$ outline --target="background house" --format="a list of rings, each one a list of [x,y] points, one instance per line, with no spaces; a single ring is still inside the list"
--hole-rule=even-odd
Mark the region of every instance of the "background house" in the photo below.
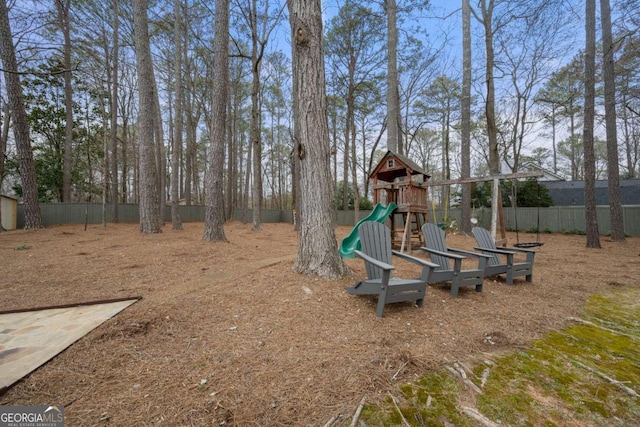
[[[526,163],[521,166],[521,171],[529,171],[542,172],[543,176],[539,177],[537,180],[549,190],[549,194],[553,201],[553,206],[584,206],[584,191],[585,185],[584,181],[567,181],[561,176],[532,163]],[[620,188],[622,205],[640,205],[640,178],[620,180]],[[596,205],[609,205],[608,190],[608,180],[600,180],[595,183],[596,191]]]
[[[542,185],[546,186],[553,201],[553,206],[584,206],[584,189],[585,185],[584,181],[541,181]],[[640,179],[628,179],[620,181],[620,190],[622,205],[640,205]],[[609,205],[608,188],[608,181],[604,180],[596,181],[595,187],[596,197],[596,205]]]

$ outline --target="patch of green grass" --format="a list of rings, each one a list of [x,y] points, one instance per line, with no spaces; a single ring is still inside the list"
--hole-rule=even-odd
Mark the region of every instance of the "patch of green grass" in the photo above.
[[[640,289],[636,288],[631,288],[628,290],[615,291],[605,295],[595,295],[590,298],[585,307],[585,311],[584,318],[609,329],[615,330],[621,333],[633,335],[638,333],[640,329],[640,295]],[[629,316],[629,312],[636,313],[636,316]]]
[[[400,394],[396,397],[400,402],[394,405],[391,396],[387,397],[381,405],[366,405],[362,413],[362,418],[368,426],[388,426],[403,425],[403,416],[411,425],[426,426],[453,425],[462,427],[473,426],[468,419],[456,410],[458,396],[463,386],[452,376],[447,372],[443,371],[427,375],[414,384],[407,384],[400,386]],[[402,412],[401,416],[398,409]]]
[[[638,425],[640,419],[640,354],[640,287],[626,287],[603,295],[591,296],[584,309],[583,322],[578,322],[561,331],[551,331],[526,350],[502,357],[491,363],[480,363],[474,366],[469,378],[480,387],[483,375],[488,379],[474,402],[478,411],[492,421],[509,426],[554,426],[573,425],[596,426],[622,426]],[[390,396],[379,405],[367,405],[361,417],[368,426],[402,426],[404,422],[399,412],[413,426],[474,426],[478,423],[463,413],[461,407],[468,404],[468,396],[462,404],[459,397],[466,386],[446,369],[427,374],[416,383],[401,385],[398,394],[398,403],[394,404]]]
[[[514,426],[548,423],[562,425],[569,419],[578,424],[601,426],[628,425],[640,419],[640,402],[608,379],[621,382],[639,391],[640,385],[640,337],[628,333],[640,315],[640,306],[632,301],[639,301],[640,291],[636,288],[628,288],[618,295],[596,295],[591,298],[584,309],[593,324],[575,324],[563,331],[553,331],[537,342],[525,353],[530,357],[510,356],[499,361],[482,394],[478,398],[478,407],[488,418],[497,419]],[[521,395],[533,402],[530,406],[513,403]],[[608,330],[598,326],[601,322],[614,327]]]
[[[25,244],[22,244],[15,247],[14,250],[19,251],[23,250],[27,250],[31,248],[32,247]]]

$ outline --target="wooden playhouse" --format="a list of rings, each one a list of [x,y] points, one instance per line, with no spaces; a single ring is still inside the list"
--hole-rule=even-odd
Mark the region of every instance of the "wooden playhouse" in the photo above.
[[[393,152],[388,150],[381,160],[371,173],[369,177],[372,184],[374,205],[378,203],[386,205],[392,202],[397,205],[390,218],[393,244],[399,246],[402,251],[410,252],[413,244],[416,248],[424,242],[420,230],[421,226],[428,220],[428,193],[427,180],[431,177],[414,162],[405,156]]]

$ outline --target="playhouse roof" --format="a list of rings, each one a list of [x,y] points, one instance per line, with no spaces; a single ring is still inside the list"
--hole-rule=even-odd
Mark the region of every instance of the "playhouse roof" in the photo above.
[[[395,178],[404,177],[411,175],[423,175],[427,178],[430,178],[430,175],[414,162],[406,156],[388,150],[387,152],[370,174],[370,178],[376,178],[388,182],[392,182]]]

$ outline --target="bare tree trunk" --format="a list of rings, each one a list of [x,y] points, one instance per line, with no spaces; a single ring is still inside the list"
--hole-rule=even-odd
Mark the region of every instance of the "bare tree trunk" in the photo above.
[[[5,157],[8,138],[11,118],[11,113],[10,109],[9,104],[4,104],[2,107],[2,122],[0,134],[0,195],[2,192],[2,185],[5,173]],[[0,232],[5,231],[0,220]],[[2,218],[1,209],[1,201],[0,204],[0,218]]]
[[[343,190],[342,199],[342,207],[344,211],[347,211],[349,207],[349,199],[348,194],[349,184],[348,186],[349,180],[350,142],[350,136],[349,132],[348,119],[345,123],[345,129],[343,161],[343,181],[342,192]],[[347,116],[350,112],[348,106],[347,108]]]
[[[131,140],[133,144],[132,152],[134,156],[132,164],[133,174],[133,191],[132,198],[135,202],[139,203],[140,197],[140,153],[139,145],[140,144],[136,145],[137,139],[140,137],[134,128],[131,135],[132,136]]]
[[[133,5],[136,58],[136,66],[138,74],[139,90],[139,177],[139,193],[140,231],[144,233],[157,233],[162,232],[160,219],[158,185],[158,174],[155,148],[155,125],[157,120],[156,101],[156,88],[149,42],[147,14],[147,0],[133,0]]]
[[[224,231],[223,180],[224,152],[227,104],[229,80],[229,0],[218,0],[215,4],[214,49],[215,62],[214,67],[213,96],[214,100],[211,113],[212,119],[210,162],[206,178],[206,196],[205,229],[203,240],[208,241],[227,241]]]
[[[470,18],[470,5],[469,0],[462,0],[462,22],[463,44],[463,76],[461,100],[461,179],[469,178],[471,174],[470,158],[471,134],[471,90],[472,70]],[[471,184],[465,184],[462,186],[461,219],[460,230],[468,235],[471,231]]]
[[[262,144],[260,124],[260,108],[259,101],[260,79],[260,62],[257,57],[257,42],[256,35],[253,35],[253,42],[254,46],[252,52],[252,86],[251,99],[252,103],[251,112],[250,139],[251,145],[253,152],[253,201],[252,205],[253,209],[253,231],[261,230],[262,188]]]
[[[10,25],[6,0],[0,0],[0,57],[2,61],[10,106],[12,110],[14,135],[19,161],[19,165],[22,182],[24,208],[25,212],[25,229],[34,229],[43,228],[38,198],[38,192],[36,180],[35,165],[32,152],[29,134],[29,126],[27,120],[21,84],[17,70],[17,64]]]
[[[232,109],[231,97],[230,95],[227,104],[227,114],[230,119],[227,125],[227,155],[228,163],[226,189],[226,208],[225,219],[232,219],[234,210],[236,206],[237,187],[237,158],[236,149],[237,151],[235,120]]]
[[[252,157],[253,149],[250,143],[247,146],[247,152],[246,169],[244,175],[244,183],[243,206],[243,222],[246,223],[248,222],[249,195],[250,195],[252,170]]]
[[[261,111],[261,68],[266,45],[270,34],[279,21],[280,13],[273,21],[269,20],[269,2],[264,3],[265,10],[258,11],[258,0],[247,0],[247,23],[251,30],[251,42],[252,86],[251,97],[252,105],[251,110],[250,141],[253,148],[253,230],[261,230],[261,213],[263,197],[262,164]]]
[[[278,108],[277,129],[277,139],[282,148],[279,150],[278,165],[279,209],[285,209],[289,207],[287,203],[285,203],[285,195],[288,191],[287,185],[288,181],[285,157],[286,150],[285,147],[282,123],[281,121],[283,116],[282,111]]]
[[[109,163],[108,159],[109,145],[109,136],[103,131],[103,146],[104,158],[102,174],[103,174],[102,181],[101,209],[101,223],[103,228],[107,226],[107,195],[109,191],[108,184],[109,186]],[[104,102],[104,98],[100,99],[101,110],[106,112],[102,116],[102,124],[106,130],[107,124],[106,106]]]
[[[292,40],[293,85],[295,156],[300,160],[300,238],[297,258],[294,267],[295,272],[329,278],[336,278],[346,274],[348,269],[338,254],[335,228],[331,180],[326,95],[325,69],[323,51],[322,10],[320,1],[288,0]]]
[[[389,150],[401,154],[401,148],[399,131],[400,127],[399,116],[400,111],[399,106],[398,80],[397,57],[398,36],[397,23],[397,11],[396,0],[386,0],[388,38],[387,43],[387,52],[388,52],[387,65],[387,146]]]
[[[299,218],[301,209],[300,206],[301,200],[302,198],[300,188],[300,160],[297,155],[294,148],[291,153],[292,173],[292,186],[293,208],[293,215],[294,229],[299,232],[300,230],[300,222]],[[334,187],[335,189],[335,182]]]
[[[193,155],[192,154],[195,148],[194,136],[193,131],[194,129],[191,125],[191,120],[187,117],[187,124],[186,147],[184,162],[184,193],[185,203],[188,207],[193,204],[192,197],[193,193],[192,186],[192,180],[194,165]],[[187,100],[187,111],[190,110],[189,103]]]
[[[358,222],[359,218],[359,212],[360,196],[358,184],[357,173],[357,166],[356,143],[356,136],[355,115],[353,110],[350,117],[350,123],[348,127],[351,131],[351,172],[353,185],[354,199],[354,224]]]
[[[240,113],[242,98],[241,67],[236,63],[230,67],[233,72],[233,77],[230,76],[232,93],[230,94],[231,114],[233,131],[232,135],[233,139],[233,162],[234,166],[233,171],[233,210],[237,209],[241,211],[243,216],[246,216],[246,206],[244,202],[245,190],[243,186],[244,180],[244,154],[243,133],[240,126]]]
[[[55,4],[58,12],[58,24],[64,38],[63,51],[65,99],[65,139],[63,163],[63,202],[71,202],[71,186],[72,164],[71,166],[73,143],[73,107],[71,73],[71,49],[70,26],[70,16],[69,12],[71,0],[55,0]]]
[[[186,137],[186,147],[184,159],[184,192],[185,204],[188,206],[192,205],[193,188],[192,184],[193,182],[194,170],[197,169],[196,162],[196,124],[194,118],[194,83],[191,74],[191,68],[190,61],[185,55],[186,60],[184,66],[185,69],[184,74],[189,83],[187,93],[185,99],[185,108],[187,122]],[[185,46],[185,53],[188,47]],[[188,18],[184,21],[188,22]]]
[[[111,145],[110,149],[111,153],[110,166],[111,184],[110,189],[111,193],[112,213],[112,222],[119,223],[118,200],[119,202],[118,192],[119,188],[118,181],[118,125],[117,121],[118,117],[118,91],[119,43],[119,0],[113,0],[114,13],[114,17],[113,38],[114,36],[113,49],[112,90],[110,110],[111,110]],[[105,159],[109,155],[105,151]]]
[[[623,132],[624,138],[623,136],[626,154],[626,158],[627,178],[632,179],[636,177],[636,167],[637,161],[634,152],[634,147],[632,133],[629,125],[630,120],[629,113],[627,108],[622,109]],[[629,85],[629,77],[625,75],[625,87],[622,91],[622,105],[628,105]]]
[[[480,2],[482,10],[482,17],[481,22],[484,26],[485,40],[485,54],[486,58],[485,67],[485,80],[487,89],[485,108],[485,113],[487,124],[487,131],[489,143],[489,167],[491,175],[500,173],[500,161],[498,149],[497,133],[497,129],[495,113],[495,93],[494,70],[495,63],[494,58],[493,30],[492,25],[494,5],[494,0],[483,0]]]
[[[333,182],[334,192],[338,193],[337,192],[338,176],[337,169],[338,171],[337,160],[337,145],[338,137],[337,133],[338,128],[337,121],[337,106],[335,101],[335,97],[330,97],[329,101],[332,105],[329,110],[329,117],[331,125],[330,127],[331,137],[331,154],[333,161],[332,168],[333,166]]]
[[[178,210],[179,206],[179,181],[180,159],[180,148],[182,145],[183,121],[183,114],[182,101],[183,97],[182,62],[182,15],[181,10],[182,6],[180,0],[174,0],[174,21],[175,67],[174,71],[175,85],[175,114],[174,135],[172,143],[171,166],[171,208],[172,230],[180,230],[183,228],[181,218]]]
[[[167,179],[166,168],[167,163],[166,159],[164,141],[164,131],[162,121],[162,117],[159,99],[159,92],[155,75],[152,74],[154,86],[154,119],[154,128],[155,150],[157,170],[158,171],[157,178],[158,206],[160,225],[164,227],[165,221],[164,209],[167,199],[167,190],[166,183]]]
[[[607,145],[607,162],[611,234],[611,240],[616,241],[625,241],[620,185],[618,149],[616,112],[614,56],[614,46],[612,33],[610,0],[600,0],[603,54],[603,67],[605,114]]]
[[[601,248],[600,244],[596,208],[595,181],[594,123],[595,111],[595,75],[596,29],[596,0],[586,0],[586,28],[585,60],[585,76],[584,80],[585,90],[583,145],[584,143],[585,205],[586,235],[586,246],[590,248]]]
[[[122,159],[121,164],[122,168],[121,193],[120,195],[121,199],[121,203],[127,203],[128,199],[128,179],[127,181],[128,173],[128,156],[127,149],[129,146],[129,132],[128,119],[126,114],[123,114],[122,133]]]
[[[578,167],[579,165],[578,158],[577,160],[578,154],[576,153],[575,136],[575,129],[576,129],[574,113],[572,111],[570,118],[570,128],[571,150],[571,181],[579,180],[580,171]],[[570,105],[571,110],[573,110],[573,101]]]
[[[552,139],[553,169],[554,173],[558,173],[557,149],[556,124],[556,105],[552,103]]]

